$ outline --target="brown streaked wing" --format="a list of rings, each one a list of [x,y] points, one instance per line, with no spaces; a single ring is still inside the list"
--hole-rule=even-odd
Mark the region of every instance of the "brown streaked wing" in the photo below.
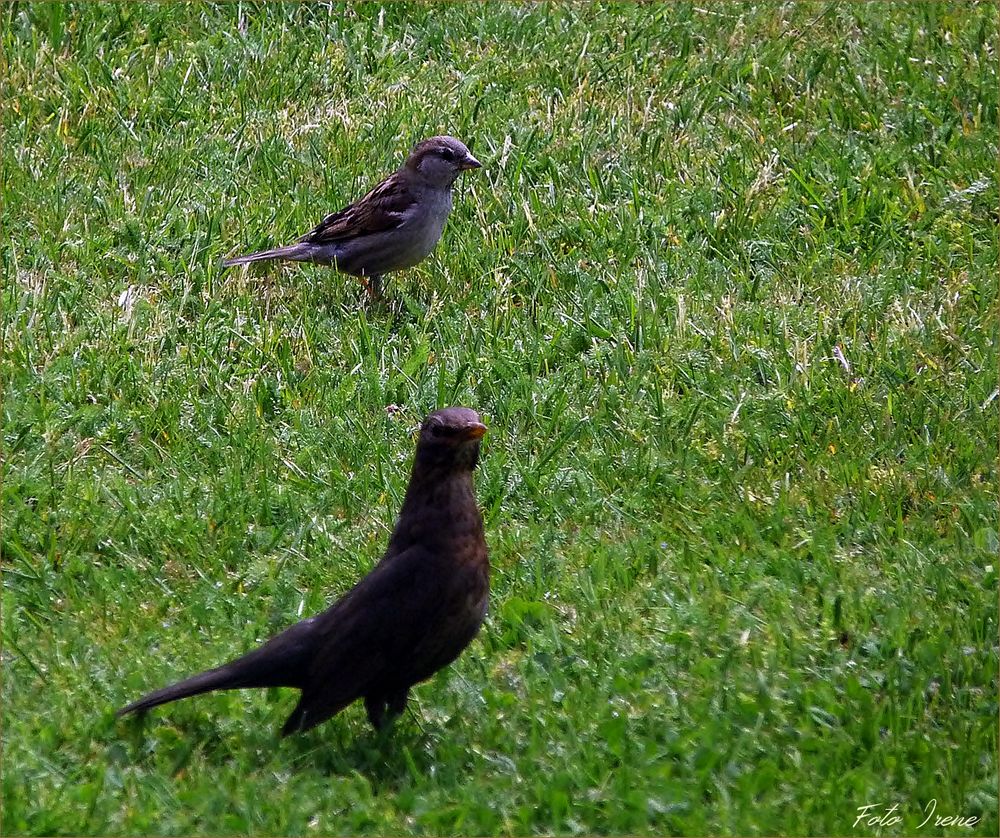
[[[359,200],[338,212],[330,214],[312,230],[298,241],[322,244],[388,231],[397,228],[402,222],[405,211],[415,203],[415,198],[405,183],[399,177],[390,177],[378,185]]]

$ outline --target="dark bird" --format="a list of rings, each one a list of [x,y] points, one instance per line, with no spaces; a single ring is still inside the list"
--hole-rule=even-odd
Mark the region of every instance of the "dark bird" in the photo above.
[[[489,565],[482,518],[475,499],[472,475],[486,428],[474,410],[454,406],[430,414],[422,424],[407,493],[384,555],[375,568],[329,609],[290,627],[257,649],[229,663],[151,693],[118,711],[120,716],[209,691],[240,688],[293,687],[301,690],[300,700],[282,729],[282,735],[307,730],[331,717],[357,699],[363,698],[369,720],[376,729],[404,711],[410,688],[455,660],[476,635],[486,615],[489,587]]]
[[[420,142],[414,147],[401,168],[389,176],[361,198],[338,212],[329,215],[317,226],[294,244],[227,259],[223,267],[276,259],[331,265],[340,272],[367,279],[369,293],[376,298],[381,295],[381,278],[386,273],[414,266],[425,258],[437,244],[452,207],[452,186],[461,173],[482,166],[462,142],[450,136],[437,136]]]

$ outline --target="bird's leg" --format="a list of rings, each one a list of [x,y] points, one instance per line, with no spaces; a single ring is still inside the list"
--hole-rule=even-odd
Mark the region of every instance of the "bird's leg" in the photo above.
[[[383,301],[382,275],[373,275],[366,278],[365,286],[369,300],[373,303],[379,303]]]
[[[376,695],[365,696],[364,702],[369,721],[376,731],[380,731],[405,711],[409,693],[407,688],[388,696]]]
[[[399,692],[390,695],[387,700],[388,712],[392,717],[397,717],[402,714],[405,710],[409,695],[409,688],[404,688]]]
[[[385,722],[386,702],[382,696],[376,696],[370,695],[364,697],[364,702],[368,718],[371,724],[376,731],[381,731]]]

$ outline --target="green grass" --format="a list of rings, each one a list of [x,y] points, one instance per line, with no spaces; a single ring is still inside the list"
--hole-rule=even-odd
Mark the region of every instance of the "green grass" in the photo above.
[[[899,804],[898,834],[997,835],[997,260],[997,12],[995,4],[802,4],[320,6],[7,4],[0,12],[3,192],[3,830],[5,834],[874,834],[854,825],[858,806]],[[145,691],[233,656],[342,593],[379,558],[404,491],[417,421],[445,403],[477,407],[491,424],[477,481],[493,563],[492,611],[482,634],[457,663],[417,690],[413,710],[381,741],[355,706],[309,734],[281,742],[275,734],[296,697],[284,691],[207,695],[155,711],[143,722],[116,721],[113,710]],[[220,272],[221,257],[289,241],[396,166],[414,140],[442,131],[467,139],[485,167],[464,180],[441,246],[420,268],[388,278],[389,310],[365,309],[358,282],[311,266]],[[939,814],[980,818],[973,828],[920,826],[932,798]]]

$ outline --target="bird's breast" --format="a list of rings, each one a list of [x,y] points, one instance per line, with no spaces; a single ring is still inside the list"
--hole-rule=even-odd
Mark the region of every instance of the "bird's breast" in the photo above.
[[[425,194],[408,212],[405,220],[399,229],[406,232],[406,258],[414,264],[426,257],[434,248],[440,239],[452,206],[451,190],[435,190]]]

